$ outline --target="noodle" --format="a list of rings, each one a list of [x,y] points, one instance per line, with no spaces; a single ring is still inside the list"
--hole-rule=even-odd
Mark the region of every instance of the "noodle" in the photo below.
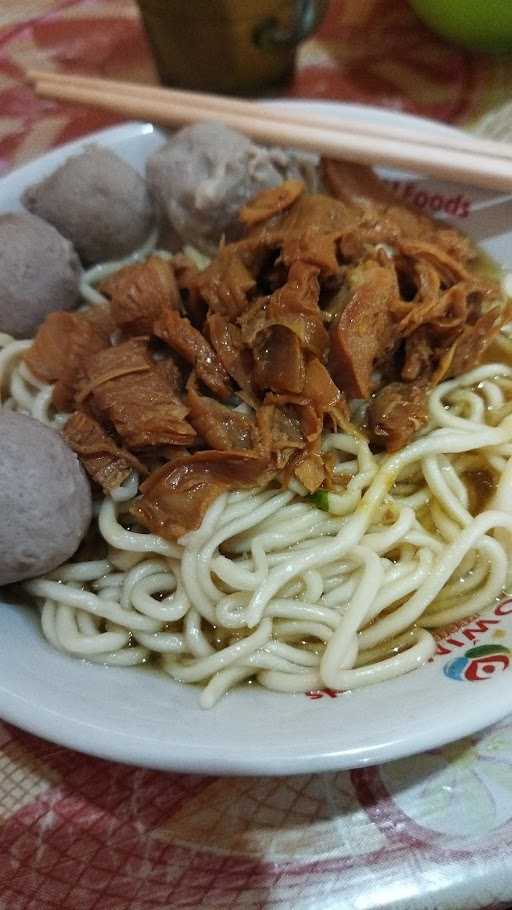
[[[106,558],[70,563],[24,585],[40,604],[42,632],[50,644],[61,652],[115,666],[136,666],[157,655],[162,667],[175,680],[203,685],[200,704],[209,708],[240,682],[252,678],[265,688],[281,692],[304,692],[314,688],[353,689],[404,674],[427,662],[436,650],[431,630],[476,612],[500,596],[507,584],[512,518],[510,479],[512,472],[512,368],[502,363],[488,363],[436,387],[429,397],[429,427],[396,454],[373,454],[366,441],[341,432],[324,434],[323,451],[335,455],[334,475],[345,479],[344,493],[327,493],[322,508],[294,487],[224,493],[211,504],[200,527],[173,543],[157,535],[123,527],[123,518],[138,490],[139,479],[136,472],[99,503],[95,524],[108,549]],[[0,387],[3,404],[59,429],[68,417],[53,410],[52,387],[36,379],[21,359],[31,343],[0,334]],[[487,509],[472,515],[470,473],[483,470],[493,476],[496,492]],[[125,263],[95,267],[83,276],[82,293],[87,304],[104,300],[92,284]],[[144,257],[154,240],[129,261]],[[502,330],[498,346],[510,345]]]

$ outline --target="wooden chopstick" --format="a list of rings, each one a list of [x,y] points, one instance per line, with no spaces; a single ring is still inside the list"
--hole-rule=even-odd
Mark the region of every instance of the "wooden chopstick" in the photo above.
[[[220,113],[238,112],[245,114],[250,109],[261,119],[280,123],[313,124],[338,131],[399,140],[439,148],[440,142],[443,148],[495,156],[512,160],[512,144],[465,135],[449,134],[435,135],[394,125],[382,125],[367,123],[345,116],[332,116],[315,113],[300,116],[282,108],[276,111],[257,102],[223,96],[186,91],[113,80],[36,70],[31,70],[26,74],[29,82],[71,86],[92,90],[114,92],[119,95],[134,96],[151,100],[172,102],[195,105],[202,102]]]
[[[387,130],[370,134],[341,130],[332,118],[328,124],[316,117],[313,123],[310,118],[287,117],[284,112],[271,112],[256,103],[222,98],[194,93],[182,93],[127,84],[120,91],[108,80],[94,80],[94,86],[82,76],[80,84],[63,75],[35,79],[36,92],[45,97],[97,106],[135,118],[148,120],[167,126],[204,121],[222,122],[260,141],[286,147],[293,147],[333,157],[371,165],[383,165],[498,190],[512,191],[512,161],[481,150],[475,152],[467,147],[450,148],[448,153],[444,135],[440,137],[437,145],[424,145],[415,137],[408,141],[391,137]]]

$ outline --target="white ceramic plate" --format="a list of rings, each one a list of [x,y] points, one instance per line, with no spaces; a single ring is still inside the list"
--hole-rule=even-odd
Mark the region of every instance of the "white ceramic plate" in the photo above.
[[[406,676],[348,694],[318,693],[317,697],[281,695],[248,687],[231,693],[211,711],[202,711],[197,705],[197,692],[153,671],[95,666],[55,652],[41,635],[36,615],[31,609],[0,602],[0,717],[42,737],[98,756],[156,768],[222,774],[284,774],[348,768],[381,762],[434,747],[481,729],[512,710],[512,679],[507,671],[512,645],[512,604],[492,605],[479,623],[471,622],[440,644],[439,653],[427,666]],[[412,177],[398,188],[430,212],[445,212],[501,262],[512,269],[512,236],[505,227],[512,224],[512,198]],[[20,208],[18,199],[25,186],[42,177],[90,140],[109,146],[142,171],[146,157],[164,140],[163,134],[149,125],[130,124],[107,130],[48,154],[0,180],[0,212]],[[326,110],[382,122],[407,123],[422,131],[447,130],[438,124],[370,108],[320,103],[294,102],[302,110]]]

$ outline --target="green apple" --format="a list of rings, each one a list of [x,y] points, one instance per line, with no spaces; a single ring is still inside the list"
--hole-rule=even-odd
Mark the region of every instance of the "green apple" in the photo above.
[[[503,51],[512,49],[512,0],[409,0],[412,6],[423,21],[434,30],[448,39],[456,41],[472,48],[493,51]]]

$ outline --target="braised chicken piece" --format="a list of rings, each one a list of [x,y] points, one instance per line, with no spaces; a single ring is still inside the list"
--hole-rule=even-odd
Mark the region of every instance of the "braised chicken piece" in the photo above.
[[[374,448],[392,452],[404,446],[427,421],[427,394],[439,381],[475,366],[497,331],[512,317],[496,282],[477,274],[473,245],[461,234],[396,201],[391,190],[364,167],[324,160],[321,171],[329,193],[309,194],[301,180],[290,180],[265,190],[241,208],[236,242],[222,243],[215,257],[202,272],[183,253],[171,260],[155,255],[119,270],[100,284],[110,304],[74,313],[51,314],[41,328],[25,360],[38,379],[54,384],[53,401],[57,408],[74,412],[63,432],[92,479],[108,493],[134,471],[145,478],[130,509],[139,524],[172,540],[198,527],[211,503],[224,491],[293,483],[306,493],[337,487],[332,455],[321,452],[323,432],[367,432]],[[350,403],[364,401],[365,421],[360,428],[352,425]]]
[[[128,479],[134,469],[144,474],[146,469],[131,453],[118,447],[114,441],[96,420],[83,412],[76,411],[68,420],[63,431],[63,436],[75,453],[79,455],[82,463],[91,479],[103,489],[104,493],[108,495],[111,491]]]
[[[86,360],[84,367],[85,381],[79,400],[86,402],[92,395],[94,409],[108,425],[112,425],[123,442],[129,449],[136,450],[150,446],[173,445],[188,445],[194,442],[196,433],[186,419],[188,409],[184,402],[176,395],[164,372],[152,358],[145,338],[135,338],[104,350]]]

